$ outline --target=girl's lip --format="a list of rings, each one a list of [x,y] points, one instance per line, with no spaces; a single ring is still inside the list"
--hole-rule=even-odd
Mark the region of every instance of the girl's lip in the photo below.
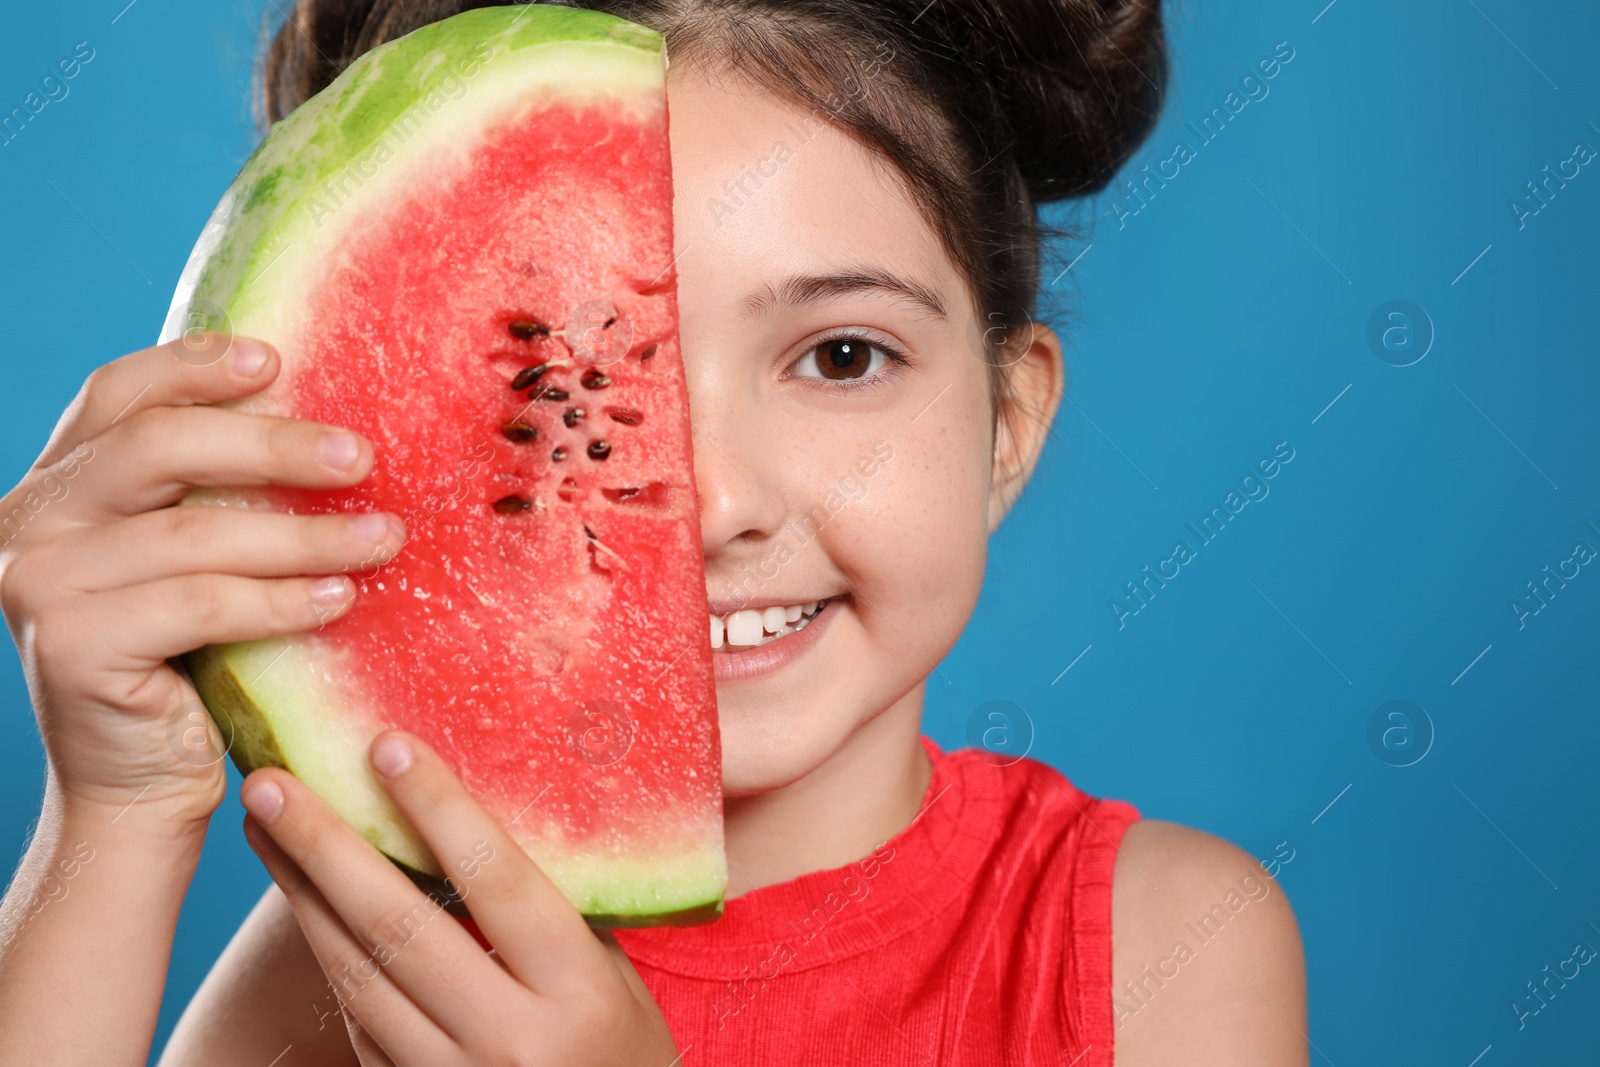
[[[804,654],[820,637],[823,630],[829,626],[841,603],[842,598],[827,601],[804,627],[782,638],[739,651],[713,651],[712,658],[716,683],[744,680],[775,672]]]

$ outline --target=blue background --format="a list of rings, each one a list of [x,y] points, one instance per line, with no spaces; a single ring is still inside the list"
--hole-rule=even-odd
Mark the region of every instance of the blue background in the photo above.
[[[964,744],[999,700],[1012,705],[1008,744],[1063,768],[1082,788],[1227,837],[1263,859],[1285,841],[1295,857],[1279,874],[1297,910],[1307,950],[1314,1063],[1547,1064],[1590,1051],[1600,1029],[1600,978],[1584,972],[1520,1030],[1510,1002],[1582,940],[1600,948],[1600,833],[1595,706],[1600,575],[1589,565],[1520,629],[1510,602],[1582,541],[1599,549],[1594,306],[1600,166],[1588,165],[1520,228],[1509,202],[1582,141],[1600,150],[1600,13],[1571,1],[1530,11],[1508,0],[1295,0],[1269,4],[1230,0],[1172,9],[1175,79],[1164,121],[1129,170],[1166,158],[1182,138],[1196,155],[1120,224],[1107,197],[1048,219],[1086,231],[1046,268],[1046,319],[1068,327],[1070,390],[1036,481],[995,541],[985,596],[967,635],[930,682],[927,730],[946,747]],[[254,143],[247,89],[261,10],[259,0],[102,0],[74,5],[8,5],[0,18],[0,111],[9,111],[80,40],[97,56],[0,156],[0,291],[6,308],[0,450],[15,482],[90,369],[155,339],[180,269],[209,212]],[[231,796],[210,839],[180,926],[158,1043],[268,879],[236,829],[241,812]],[[0,841],[19,855],[38,810],[43,759],[19,668],[13,655],[0,661]],[[1374,309],[1399,298],[1422,307],[1411,328],[1434,338],[1425,358],[1402,368],[1380,359],[1366,337]],[[1190,529],[1283,440],[1295,457],[1204,547]],[[1284,40],[1295,56],[1208,145],[1191,129]],[[1121,625],[1110,604],[1182,539],[1197,556]],[[1387,749],[1368,743],[1368,720],[1391,699],[1424,709]]]

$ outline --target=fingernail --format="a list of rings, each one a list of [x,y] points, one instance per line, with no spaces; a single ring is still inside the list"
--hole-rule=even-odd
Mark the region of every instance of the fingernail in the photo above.
[[[366,542],[377,543],[384,541],[391,530],[391,518],[383,513],[366,513],[355,516],[351,521],[351,530],[356,539]]]
[[[316,603],[330,606],[340,604],[354,596],[354,586],[346,579],[335,575],[316,580],[311,586],[311,597]]]
[[[406,741],[397,737],[390,737],[382,740],[374,747],[371,757],[373,765],[382,776],[392,779],[404,771],[413,763],[413,753],[411,747]]]
[[[279,787],[274,783],[268,781],[255,784],[242,792],[241,801],[248,812],[263,825],[270,825],[281,812],[283,805],[283,796]]]
[[[249,341],[237,340],[233,344],[232,361],[233,368],[237,374],[243,377],[252,377],[261,371],[268,358],[268,352],[264,345]]]
[[[323,435],[318,449],[328,464],[338,470],[347,470],[355,464],[360,454],[360,446],[354,435],[342,432],[328,432]]]

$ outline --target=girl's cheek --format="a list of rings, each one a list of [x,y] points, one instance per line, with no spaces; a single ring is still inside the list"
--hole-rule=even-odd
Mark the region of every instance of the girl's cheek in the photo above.
[[[953,404],[940,421],[926,416],[894,438],[884,436],[886,459],[879,463],[873,476],[862,480],[865,487],[848,544],[859,546],[862,558],[843,561],[872,599],[891,613],[897,626],[921,631],[923,643],[943,648],[954,641],[976,601],[981,583],[987,544],[988,439],[983,413]]]

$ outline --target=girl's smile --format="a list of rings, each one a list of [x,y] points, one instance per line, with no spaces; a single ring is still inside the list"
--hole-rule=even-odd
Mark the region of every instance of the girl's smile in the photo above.
[[[844,598],[830,598],[801,604],[776,602],[768,604],[756,602],[737,608],[726,608],[726,614],[718,614],[719,605],[713,602],[710,626],[715,676],[719,683],[739,681],[775,671],[797,661],[818,642],[841,608],[829,609]]]

